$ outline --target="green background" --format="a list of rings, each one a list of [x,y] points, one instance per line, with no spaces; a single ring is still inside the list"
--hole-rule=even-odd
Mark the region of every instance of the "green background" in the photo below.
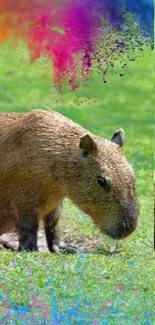
[[[153,265],[153,129],[153,54],[149,49],[145,49],[144,54],[134,62],[129,62],[124,71],[125,75],[120,77],[122,63],[116,61],[114,69],[109,70],[106,85],[101,81],[101,77],[96,71],[88,82],[81,81],[79,89],[74,93],[66,86],[61,93],[52,82],[52,70],[51,63],[44,58],[40,59],[33,65],[29,64],[28,54],[23,44],[13,50],[8,43],[0,49],[0,112],[22,112],[37,108],[46,109],[55,109],[96,134],[110,139],[115,130],[121,127],[125,130],[126,140],[124,151],[128,159],[132,164],[136,174],[137,191],[140,213],[138,229],[124,241],[116,242],[100,234],[89,218],[85,222],[82,213],[70,202],[66,200],[60,229],[65,232],[65,240],[74,240],[86,238],[100,241],[100,251],[95,253],[91,252],[77,256],[58,256],[47,253],[26,253],[20,254],[1,251],[0,256],[0,298],[1,309],[0,314],[0,321],[10,309],[11,315],[6,324],[22,324],[22,318],[28,324],[33,322],[37,324],[62,324],[153,324],[153,292],[154,288]],[[16,304],[16,311],[24,307],[22,316],[17,316],[14,310]],[[117,251],[112,249],[117,244]],[[35,302],[37,298],[39,302]]]

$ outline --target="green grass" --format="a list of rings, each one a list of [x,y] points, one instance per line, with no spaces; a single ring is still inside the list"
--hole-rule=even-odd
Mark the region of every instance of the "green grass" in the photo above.
[[[124,128],[126,135],[126,142],[124,150],[128,160],[132,163],[136,173],[137,190],[140,212],[139,228],[127,239],[117,243],[117,251],[109,253],[111,249],[117,242],[102,236],[89,219],[83,221],[83,214],[71,202],[66,201],[61,225],[65,238],[72,241],[85,238],[100,239],[100,253],[91,252],[78,256],[56,256],[49,253],[17,254],[0,251],[0,321],[9,309],[12,314],[5,323],[4,319],[2,324],[23,324],[22,319],[29,324],[93,324],[118,324],[122,325],[131,324],[153,324],[153,296],[154,280],[153,271],[154,267],[153,256],[153,121],[153,57],[149,50],[145,51],[144,56],[137,61],[128,64],[123,79],[118,75],[121,70],[120,63],[116,64],[115,71],[110,70],[107,79],[107,84],[102,83],[96,72],[86,86],[81,81],[81,86],[75,93],[66,88],[63,93],[58,92],[52,82],[52,76],[50,63],[43,59],[31,66],[28,61],[28,55],[23,47],[12,52],[8,45],[0,48],[0,112],[16,112],[39,108],[49,109],[50,108],[58,111],[99,135],[110,138],[115,130],[120,127]],[[16,308],[22,305],[29,310],[24,319],[24,315],[19,317],[14,313],[14,304],[18,304]],[[46,319],[45,310],[53,314]]]

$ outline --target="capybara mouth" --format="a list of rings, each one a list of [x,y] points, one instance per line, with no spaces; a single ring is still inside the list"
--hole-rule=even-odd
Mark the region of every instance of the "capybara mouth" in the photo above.
[[[118,225],[117,228],[115,225],[114,227],[110,229],[106,228],[104,229],[104,233],[114,239],[118,240],[122,240],[124,239],[134,232],[136,228],[137,224],[137,223],[131,226],[131,225],[126,226],[124,222],[122,225]]]
[[[104,231],[105,234],[109,236],[113,239],[118,240],[122,240],[129,236],[133,231],[132,232],[117,234],[110,231],[106,231],[108,230]]]

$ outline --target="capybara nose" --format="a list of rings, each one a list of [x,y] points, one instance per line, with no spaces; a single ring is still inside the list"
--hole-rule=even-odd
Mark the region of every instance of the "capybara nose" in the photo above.
[[[134,232],[137,226],[137,218],[133,218],[133,222],[132,223],[126,222],[124,221],[118,224],[116,224],[109,228],[105,228],[104,231],[106,234],[114,239],[124,239],[128,236],[133,232]]]
[[[137,223],[133,223],[133,224],[122,222],[124,223],[120,225],[118,229],[117,238],[120,239],[124,239],[132,233],[136,229]]]

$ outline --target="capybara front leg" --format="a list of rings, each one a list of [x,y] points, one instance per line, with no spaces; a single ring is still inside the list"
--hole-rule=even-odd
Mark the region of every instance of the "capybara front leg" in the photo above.
[[[62,205],[60,205],[49,214],[45,217],[44,222],[46,238],[48,247],[50,251],[51,252],[62,253],[60,252],[67,253],[78,253],[77,247],[75,246],[70,245],[63,243],[65,242],[60,241],[60,237],[58,228],[58,224],[61,214],[62,209]]]
[[[18,228],[19,244],[18,251],[24,251],[22,250],[31,251],[38,251],[37,242],[37,236],[38,226],[35,226],[31,228],[27,228],[27,226],[23,226]]]
[[[36,213],[33,211],[29,211],[29,213],[24,213],[24,217],[22,217],[19,213],[19,218],[16,222],[17,232],[18,232],[19,244],[18,251],[24,251],[22,250],[31,251],[36,251],[38,250],[37,243],[37,233],[39,224],[38,221]]]

